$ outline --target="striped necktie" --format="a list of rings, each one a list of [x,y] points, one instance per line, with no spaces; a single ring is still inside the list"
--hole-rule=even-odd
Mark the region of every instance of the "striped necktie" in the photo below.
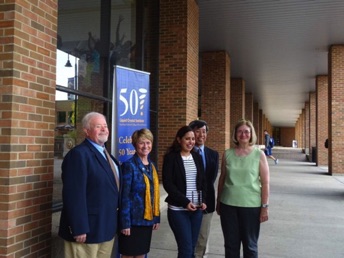
[[[117,170],[114,165],[113,162],[113,161],[110,156],[107,150],[106,149],[105,147],[104,149],[104,153],[111,168],[114,174],[116,183],[118,189],[118,191],[120,186],[119,181],[119,177],[117,171]]]

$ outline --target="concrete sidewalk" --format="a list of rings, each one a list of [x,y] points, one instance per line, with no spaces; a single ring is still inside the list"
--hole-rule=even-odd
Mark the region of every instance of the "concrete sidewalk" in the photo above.
[[[259,243],[259,256],[263,258],[280,258],[284,257],[297,258],[344,258],[344,177],[327,176],[327,167],[318,167],[313,163],[305,162],[305,156],[300,150],[292,149],[278,150],[277,147],[273,154],[279,159],[279,164],[275,165],[271,159],[268,160],[270,167],[271,186],[269,216],[269,221],[262,224]],[[161,219],[161,228],[153,233],[153,240],[148,258],[177,257],[176,243],[167,221],[166,209],[163,209]],[[207,257],[211,258],[224,257],[223,238],[220,223],[219,216],[215,213],[213,217],[211,235]]]
[[[344,258],[344,177],[336,176],[328,176],[326,167],[318,167],[313,163],[307,162],[303,153],[298,149],[274,148],[273,155],[279,159],[279,164],[275,166],[273,160],[268,160],[270,167],[271,186],[269,216],[269,221],[262,224],[259,243],[259,257],[266,258]],[[164,201],[166,194],[161,186],[161,224],[160,229],[154,232],[149,258],[168,258],[177,257],[176,241],[167,221],[167,210]],[[219,216],[214,213],[212,225],[211,235],[207,257],[212,258],[224,257],[223,238],[220,223]],[[58,224],[59,213],[55,213],[53,221],[53,257],[63,258],[60,241],[55,234]]]

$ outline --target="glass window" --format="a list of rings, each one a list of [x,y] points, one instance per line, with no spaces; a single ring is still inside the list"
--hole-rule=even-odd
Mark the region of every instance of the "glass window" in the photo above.
[[[119,65],[135,68],[136,26],[136,0],[58,0],[58,33],[56,61],[56,116],[55,139],[54,201],[55,205],[61,201],[61,165],[63,158],[72,147],[84,140],[84,135],[82,131],[81,120],[84,115],[91,111],[96,111],[104,114],[107,118],[111,117],[112,78],[114,65]]]
[[[60,0],[59,4],[57,58],[57,85],[80,91],[84,91],[96,95],[106,97],[111,96],[111,89],[114,65],[118,65],[135,68],[136,58],[135,54],[136,50],[136,1],[111,0],[94,1],[96,0],[76,0],[72,1],[64,0]]]
[[[101,67],[102,59],[101,57],[102,47],[100,36],[101,15],[101,1],[87,0],[82,1],[78,0],[71,1],[63,0],[59,3],[57,57],[57,85],[67,87],[70,89],[84,91],[100,96],[104,96],[103,83],[103,72]]]
[[[61,173],[61,165],[64,157],[68,152],[72,148],[76,145],[81,143],[85,139],[82,127],[81,121],[84,115],[89,112],[92,111],[103,113],[104,101],[80,96],[72,95],[72,100],[56,100],[55,106],[57,114],[63,114],[64,122],[58,123],[55,128],[55,161],[54,178],[53,201],[55,204],[61,201],[62,197],[61,192],[62,188]],[[62,94],[64,92],[57,91],[57,93]]]
[[[129,5],[124,8],[118,8],[118,4],[116,4],[116,1],[113,1],[112,7],[111,18],[111,28],[110,61],[111,65],[119,65],[121,66],[135,68],[135,60],[136,38],[136,32],[135,28],[136,18],[136,10],[134,4]]]
[[[58,111],[57,114],[57,120],[58,118],[57,124],[64,123],[66,122],[66,112],[64,112]]]

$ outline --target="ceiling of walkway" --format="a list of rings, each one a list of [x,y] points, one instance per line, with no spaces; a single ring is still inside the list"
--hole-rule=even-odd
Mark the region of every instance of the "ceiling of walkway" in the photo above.
[[[246,92],[253,93],[254,101],[259,103],[260,108],[273,126],[294,127],[305,103],[309,98],[309,92],[315,91],[315,79],[317,75],[328,74],[328,49],[331,44],[344,44],[344,1],[316,1],[297,0],[275,1],[258,1],[250,0],[246,1],[232,0],[199,0],[200,16],[200,51],[207,51],[226,50],[230,56],[231,68],[231,78],[242,78],[245,82]]]

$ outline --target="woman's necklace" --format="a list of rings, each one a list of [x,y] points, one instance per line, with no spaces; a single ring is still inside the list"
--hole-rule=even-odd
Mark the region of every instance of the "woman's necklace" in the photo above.
[[[143,164],[147,173],[150,173],[151,172],[151,168],[150,163],[146,164]]]

